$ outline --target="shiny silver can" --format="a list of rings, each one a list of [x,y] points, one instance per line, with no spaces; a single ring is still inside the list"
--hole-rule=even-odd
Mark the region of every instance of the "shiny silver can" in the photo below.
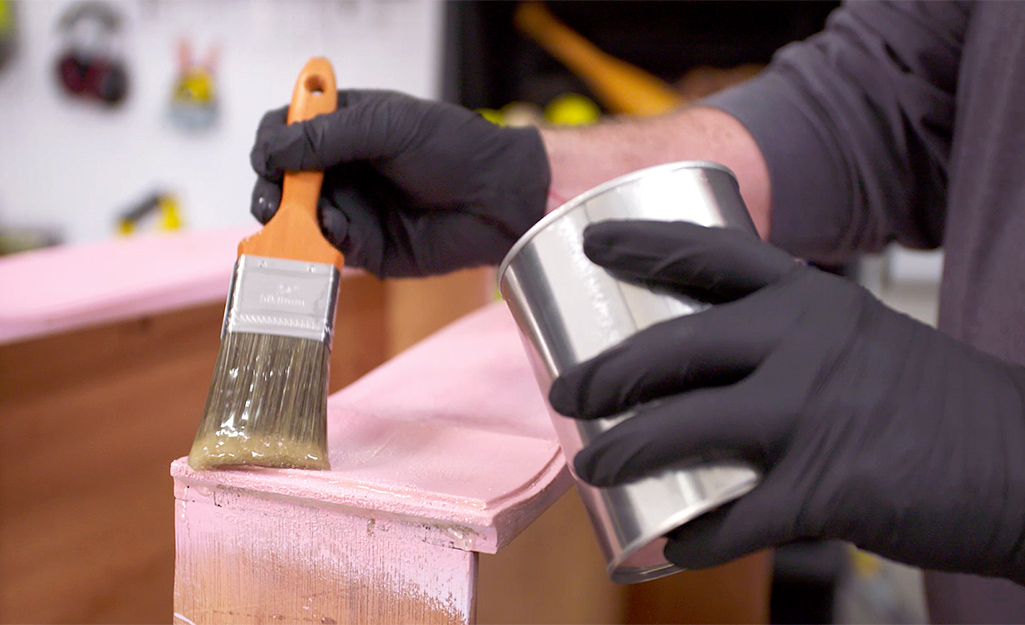
[[[583,252],[583,231],[589,224],[612,219],[687,221],[702,225],[737,228],[754,232],[754,226],[743,202],[733,173],[723,166],[708,162],[679,162],[644,169],[613,180],[580,195],[544,217],[515,244],[501,264],[498,274],[499,288],[520,329],[528,355],[546,400],[552,381],[562,373],[653,324],[704,309],[708,305],[682,295],[622,281],[588,259]],[[666,533],[750,491],[760,479],[756,471],[740,463],[718,463],[669,469],[613,488],[595,488],[577,480],[577,487],[590,516],[607,563],[607,571],[613,582],[632,583],[658,578],[681,570],[666,560],[663,553]],[[579,421],[550,412],[556,432],[568,462],[594,437],[632,415],[631,411],[606,420]]]

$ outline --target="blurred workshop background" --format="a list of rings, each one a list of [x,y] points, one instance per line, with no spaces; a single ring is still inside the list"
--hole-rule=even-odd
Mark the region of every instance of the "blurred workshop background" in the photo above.
[[[0,1],[0,256],[43,246],[89,243],[151,231],[209,230],[250,225],[249,194],[254,177],[247,159],[255,129],[264,111],[284,105],[297,71],[311,54],[331,58],[341,87],[386,88],[462,104],[501,124],[591,124],[608,115],[654,115],[754,76],[779,47],[819,31],[836,2],[643,2],[566,1],[541,3],[416,0],[252,0]],[[771,608],[772,623],[911,623],[925,620],[919,573],[833,542],[780,549],[774,566]],[[941,254],[914,253],[894,247],[884,254],[833,270],[863,282],[889,303],[933,323]],[[633,613],[634,622],[673,622],[654,608],[649,614]]]

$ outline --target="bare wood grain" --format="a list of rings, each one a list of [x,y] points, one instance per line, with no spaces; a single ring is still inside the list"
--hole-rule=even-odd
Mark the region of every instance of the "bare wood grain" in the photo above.
[[[627,587],[611,583],[605,571],[605,564],[582,502],[574,487],[548,509],[527,529],[503,550],[494,555],[481,555],[478,588],[478,617],[481,624],[578,623],[585,624],[624,623]]]
[[[481,556],[478,588],[479,622],[483,624],[602,623],[693,623],[768,623],[771,570],[771,553],[764,552],[718,567],[701,571],[686,571],[661,579],[628,586],[613,584],[605,574],[605,564],[583,505],[574,488],[568,492],[499,554]]]
[[[173,557],[167,463],[189,447],[219,344],[218,325],[224,307],[213,305],[159,317],[132,321],[0,347],[0,413],[0,500],[0,578],[0,620],[7,622],[115,622],[166,621]]]
[[[772,560],[772,551],[763,551],[714,568],[681,572],[665,578],[630,586],[627,594],[626,623],[691,623],[695,624],[768,623]]]
[[[444,275],[426,278],[390,279],[385,282],[387,289],[389,338],[388,355],[393,356],[459,318],[489,302],[494,301],[497,295],[493,268],[480,268],[459,271]]]

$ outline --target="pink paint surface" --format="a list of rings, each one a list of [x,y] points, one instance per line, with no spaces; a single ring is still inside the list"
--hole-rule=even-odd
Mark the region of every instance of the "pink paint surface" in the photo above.
[[[150,234],[87,245],[59,246],[0,258],[0,335],[0,342],[6,342],[221,299],[225,298],[240,239],[252,232],[251,229],[196,233]]]
[[[170,470],[180,485],[236,489],[255,497],[283,496],[322,506],[339,506],[377,517],[424,520],[441,531],[431,532],[429,542],[492,554],[514,537],[572,485],[544,403],[505,304],[496,303],[468,316],[433,335],[329,398],[328,445],[331,469],[325,472],[255,468],[251,469],[195,472],[180,458]]]
[[[257,622],[315,623],[410,622],[411,615],[396,611],[397,604],[404,602],[446,615],[449,622],[470,622],[473,609],[477,560],[468,551],[437,544],[437,528],[380,517],[368,517],[333,507],[296,505],[290,500],[248,496],[230,490],[188,486],[176,481],[176,578],[175,589],[176,623]],[[376,604],[376,611],[370,616],[364,611]]]
[[[141,235],[86,245],[59,246],[0,258],[0,343],[4,343],[206,303],[225,300],[239,241],[255,231],[255,227],[220,231]]]

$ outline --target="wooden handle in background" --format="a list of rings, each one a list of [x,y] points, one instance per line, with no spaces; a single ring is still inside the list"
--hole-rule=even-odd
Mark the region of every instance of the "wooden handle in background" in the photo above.
[[[670,86],[657,77],[635,66],[603,52],[588,40],[559,21],[540,1],[528,1],[519,3],[514,15],[515,25],[585,82],[602,104],[609,108],[612,112],[640,116],[657,115],[674,109],[685,103],[684,98]]]
[[[284,176],[281,202],[275,215],[261,231],[239,243],[239,253],[330,264],[342,269],[344,262],[344,256],[323,238],[317,218],[317,206],[323,180],[323,172],[317,171],[287,172]],[[333,71],[328,59],[318,57],[308,60],[296,83],[288,112],[287,123],[306,121],[318,115],[334,112],[337,107],[337,89]]]

